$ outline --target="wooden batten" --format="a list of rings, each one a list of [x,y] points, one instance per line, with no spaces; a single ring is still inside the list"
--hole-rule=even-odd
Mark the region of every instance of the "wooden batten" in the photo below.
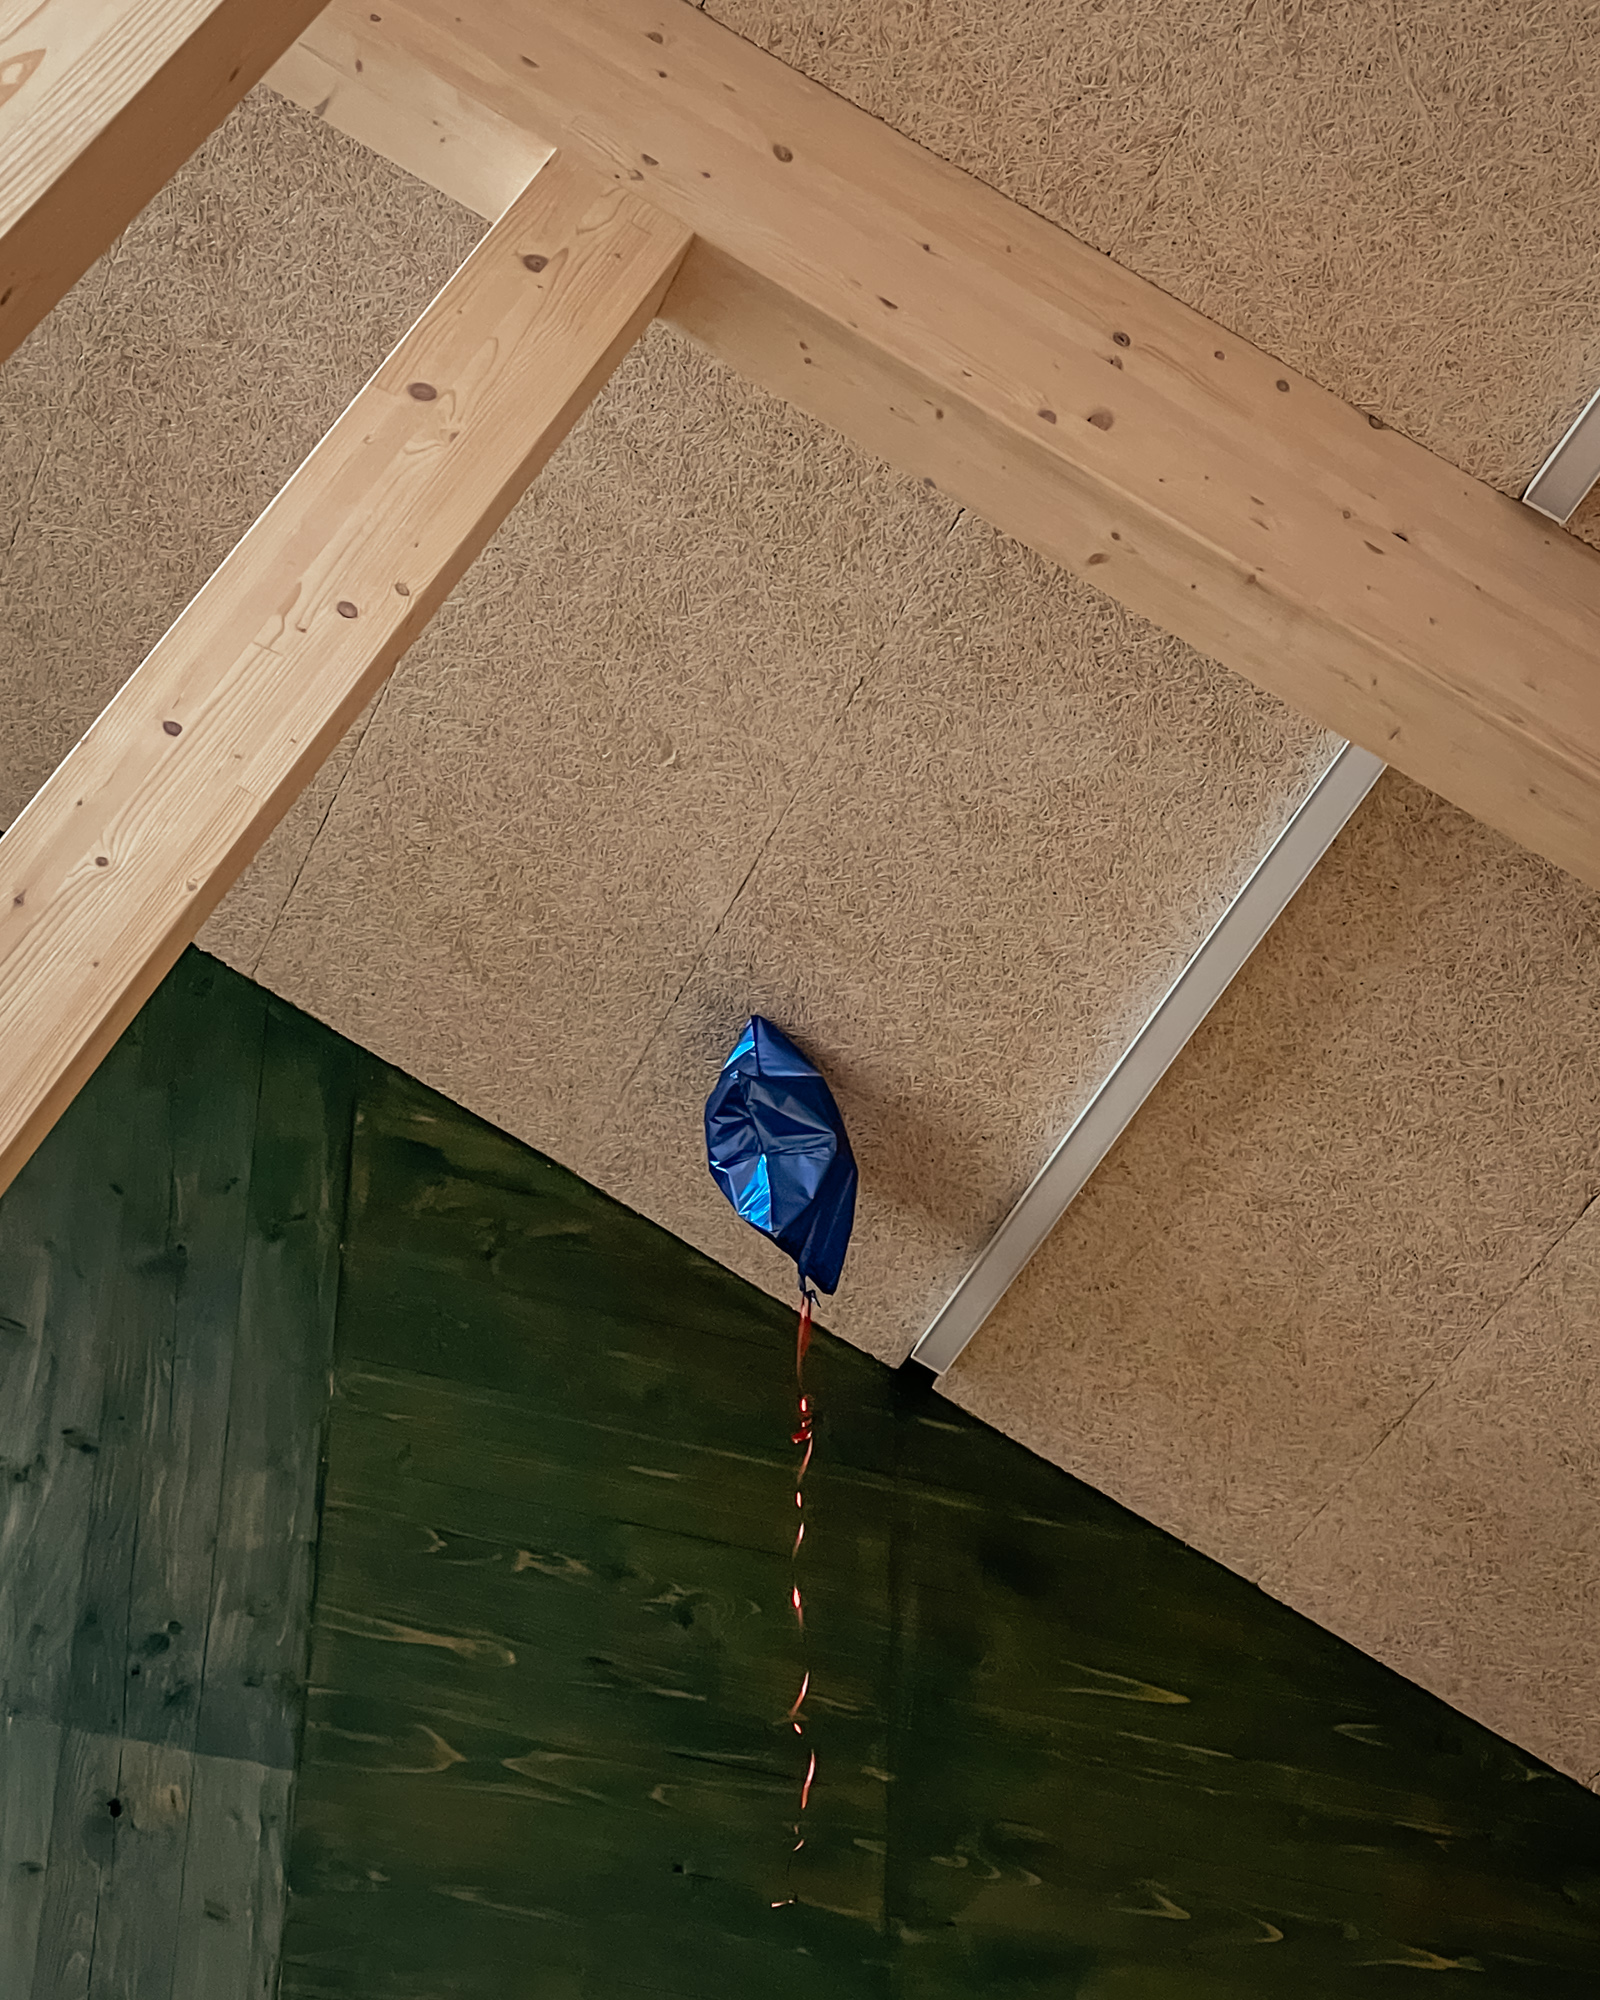
[[[0,841],[0,1188],[4,1187],[455,583],[655,312],[688,242],[679,224],[580,165],[560,158],[541,170]]]

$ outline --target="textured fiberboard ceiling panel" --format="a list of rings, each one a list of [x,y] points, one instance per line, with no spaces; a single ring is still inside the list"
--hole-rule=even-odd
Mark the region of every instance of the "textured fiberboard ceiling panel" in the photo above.
[[[858,1113],[870,1186],[849,1331],[894,1354],[1003,1210],[1036,1157],[1232,893],[1328,752],[1321,734],[1217,669],[657,329],[538,483],[318,786],[208,933],[206,942],[399,1063],[580,1168],[600,1160],[646,1209],[665,1209],[682,1168],[705,1206],[693,1126],[706,1075],[748,1006],[762,1001],[818,1040]],[[0,676],[8,691],[4,811],[18,808],[478,233],[451,206],[267,94],[255,96],[0,378],[45,426],[11,548]],[[781,1286],[781,1270],[717,1215],[731,1253]],[[633,1106],[653,1130],[644,1153],[628,1145]],[[649,1088],[617,1114],[636,1068]]]
[[[391,688],[260,967],[262,976],[561,1156],[768,1285],[789,1286],[783,1261],[723,1208],[705,1172],[698,1106],[740,1023],[752,1008],[784,1021],[825,1061],[851,1121],[866,1180],[842,1327],[897,1359],[1060,1127],[1212,920],[1325,748],[1209,666],[974,522],[927,521],[927,502],[659,335],[486,558],[482,595],[462,598]],[[646,453],[630,484],[638,509],[621,568],[599,550],[573,561],[600,467],[617,493],[659,384],[677,363],[723,405],[691,468],[708,500],[697,523],[676,510],[662,454]],[[792,540],[750,530],[742,502],[749,491],[812,527]],[[682,587],[665,608],[629,583],[638,568]],[[807,477],[815,452],[838,453],[832,481]],[[742,468],[759,450],[765,477],[750,489]],[[695,644],[705,608],[716,642]]]
[[[10,821],[322,435],[365,378],[481,236],[482,224],[441,202],[419,207],[415,185],[354,147],[331,144],[313,127],[289,144],[282,102],[258,90],[0,371],[0,691],[0,827]],[[264,937],[338,782],[348,743],[325,768],[233,897],[220,932],[242,957]]]
[[[698,1162],[697,1114],[712,1067],[750,1005],[784,1019],[832,1067],[861,1144],[870,1196],[833,1324],[884,1355],[900,1353],[1300,794],[1327,746],[1276,706],[657,332],[622,373],[210,929],[207,942],[315,1012],[780,1291],[785,1267],[721,1208]],[[1436,1655],[1460,1701],[1579,1776],[1595,1770],[1573,1677],[1545,1672],[1508,1722],[1439,1563],[1427,1614],[1405,1630],[1345,1584],[1372,1501],[1339,1499],[1340,1541],[1315,1544],[1311,1525],[1406,1405],[1484,1329],[1583,1202],[1600,1108],[1592,1061],[1596,901],[1409,786],[1389,782],[1336,854],[1309,965],[1286,929],[1147,1115],[1192,1086],[1226,1140],[1193,1161],[1179,1255],[1165,1253],[1168,1135],[1123,1211],[1135,1240],[1071,1220],[1042,1317],[1036,1276],[968,1356],[956,1394],[1295,1599],[1280,1557],[1303,1526],[1318,1613],[1423,1676]],[[979,13],[843,16],[784,52],[856,96],[901,77],[895,121],[1474,468],[1514,485],[1583,391],[1582,305],[1600,279],[1571,199],[1531,429],[1505,339],[1540,221],[1505,206],[1475,260],[1386,214],[1386,83],[1337,74],[1338,28],[1305,10],[1298,123],[1249,133],[1188,110],[1245,89],[1233,37],[1259,68],[1250,90],[1286,89],[1281,11],[1240,8],[1206,38],[1176,14]],[[480,232],[473,220],[273,99],[258,94],[0,376],[5,625],[0,631],[0,813],[14,811]],[[1560,1653],[1582,1613],[1579,1579],[1550,1565],[1552,1594],[1506,1642]],[[1176,276],[1142,259],[1148,230],[1211,185],[1238,197],[1232,238],[1212,216],[1172,230]],[[1492,189],[1490,126],[1458,122],[1434,169]],[[1388,1456],[1421,1537],[1450,1497],[1404,1454],[1402,1422]],[[1115,1284],[1124,1296],[1110,1334],[1060,1353],[1062,1323]],[[1471,1488],[1508,1552],[1541,1529],[1488,1484]],[[1425,324],[1472,362],[1463,402],[1441,357],[1417,360],[1405,332]],[[1422,310],[1487,273],[1500,321]],[[1557,15],[1532,9],[1518,25],[1555,89]],[[1374,1077],[1391,1079],[1387,1148],[1369,1141]],[[1377,1302],[1327,1279],[1325,1262],[1378,1273]],[[1363,151],[1317,90],[1377,120]],[[1588,85],[1574,73],[1558,111],[1580,137]],[[1289,268],[1276,245],[1293,231],[1329,247]],[[1382,257],[1360,266],[1361,218],[1383,216]],[[1295,130],[1331,118],[1309,174]],[[1381,399],[1332,364],[1383,366]],[[1171,169],[1177,137],[1223,163]],[[1127,1382],[1156,1382],[1128,1422]]]
[[[1592,1676],[1600,1479],[1593,1428],[1600,1363],[1580,1305],[1599,1285],[1600,899],[1392,775],[1327,859],[947,1382],[954,1397],[1584,1780],[1600,1779],[1600,1720]]]
[[[950,1382],[956,1396],[1591,1782],[1600,1768],[1591,1661],[1600,1501],[1592,1433],[1573,1419],[1600,1395],[1600,1369],[1570,1300],[1595,1293],[1600,1233],[1573,1220],[1600,1187],[1600,902],[1409,785],[1389,778]],[[1600,379],[1600,15],[1568,0],[1509,10],[1489,0],[1383,7],[1263,0],[1179,10],[1165,0],[1040,6],[707,0],[716,18],[1478,476],[1517,493]],[[1600,501],[1590,498],[1573,529],[1600,543]]]
[[[1005,0],[997,6],[957,0],[707,0],[706,12],[779,57],[1480,478],[1517,493],[1600,380],[1600,13],[1580,0],[1406,0],[1216,0],[1191,8],[1165,0]]]
[[[1253,1575],[1305,1527],[1331,1485],[1354,1469],[1600,1192],[1594,1136],[1600,1101],[1600,898],[1392,773],[1316,872],[951,1376],[950,1387],[991,1421],[1067,1451],[1077,1470]]]
[[[1600,1636],[1594,1567],[1600,1512],[1596,1489],[1595,1439],[1600,1433],[1600,1205],[1591,1205],[1499,1312],[1426,1390],[1406,1423],[1391,1430],[1336,1498],[1316,1517],[1262,1579],[1269,1588],[1462,1707],[1483,1709],[1482,1689],[1492,1687],[1498,1726],[1524,1741],[1553,1740],[1552,1715],[1572,1718],[1561,1747],[1568,1770],[1600,1786]]]

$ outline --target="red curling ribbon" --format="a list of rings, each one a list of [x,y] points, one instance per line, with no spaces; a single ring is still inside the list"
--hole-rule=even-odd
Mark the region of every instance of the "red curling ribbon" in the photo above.
[[[803,1448],[795,1479],[795,1504],[799,1518],[790,1557],[792,1569],[790,1601],[804,1645],[805,1628],[804,1605],[798,1574],[798,1558],[805,1538],[804,1483],[814,1450],[814,1404],[805,1387],[805,1363],[811,1342],[813,1296],[808,1287],[803,1287],[796,1348],[796,1380],[797,1420],[790,1442]],[[802,1827],[817,1772],[817,1756],[812,1749],[801,1785],[791,1858],[805,1845]],[[803,1677],[795,1699],[786,1717],[797,1737],[804,1737],[803,1705],[811,1684],[810,1660],[803,1660]],[[797,1903],[797,1897],[792,1893],[770,1905],[775,1909]]]

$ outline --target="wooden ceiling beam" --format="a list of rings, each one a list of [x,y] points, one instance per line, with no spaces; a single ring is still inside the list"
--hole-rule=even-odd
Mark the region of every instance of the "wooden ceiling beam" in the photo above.
[[[343,115],[383,125],[391,158],[432,180],[442,93],[456,144],[492,156],[496,128],[562,144],[676,216],[697,238],[663,313],[732,365],[1183,638],[1587,881],[1600,886],[1600,558],[1554,527],[744,42],[680,0],[336,0],[303,41],[344,78]],[[363,111],[354,54],[363,42],[383,77]],[[479,167],[480,200],[495,200],[494,173]]]
[[[6,1186],[294,798],[434,612],[658,308],[689,240],[680,225],[612,182],[560,157],[540,171],[0,841],[0,1191]]]
[[[8,356],[283,53],[317,13],[322,0],[0,0],[0,362]]]
[[[265,79],[274,89],[352,139],[387,158],[487,220],[496,220],[554,149],[524,124],[501,116],[478,98],[463,92],[419,62],[408,45],[394,40],[383,18],[368,5],[327,11],[285,54]]]

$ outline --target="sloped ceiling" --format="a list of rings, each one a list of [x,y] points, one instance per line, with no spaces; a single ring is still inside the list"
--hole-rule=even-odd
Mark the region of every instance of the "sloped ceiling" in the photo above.
[[[1408,0],[1404,7],[1353,0],[1066,0],[872,0],[707,0],[705,12],[949,159],[1483,480],[1518,493],[1600,379],[1600,215],[1594,200],[1594,144],[1600,129],[1600,16],[1562,0],[1516,10],[1493,0]]]
[[[720,1206],[701,1161],[697,1112],[719,1058],[752,1007],[780,1019],[828,1065],[864,1160],[862,1222],[831,1324],[881,1355],[900,1356],[1326,760],[1318,730],[656,329],[644,342],[214,921],[206,943],[280,992],[781,1293],[785,1266]],[[1600,899],[1416,789],[1388,778],[946,1386],[961,1401],[1587,1780],[1600,1775],[1590,1571],[1600,1499],[1574,1416],[1597,1401],[1592,1322],[1599,1159]],[[1119,6],[765,7],[718,0],[708,10],[1476,473],[1515,491],[1600,373],[1600,209],[1585,191],[1600,129],[1594,26],[1569,10]],[[266,92],[258,92],[1,374],[0,816],[14,813],[477,236],[477,222]],[[1516,1436],[1520,1479],[1496,1471],[1484,1438]]]

